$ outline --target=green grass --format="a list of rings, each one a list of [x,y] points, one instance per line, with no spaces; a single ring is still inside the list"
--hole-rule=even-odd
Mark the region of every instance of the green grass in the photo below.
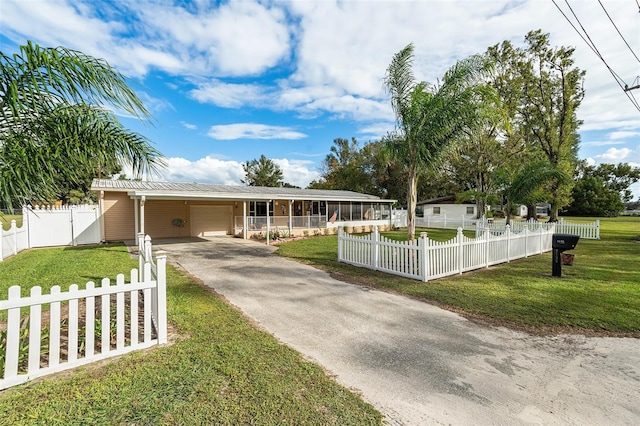
[[[580,333],[607,333],[640,336],[640,267],[640,218],[601,218],[601,240],[581,240],[573,252],[576,256],[574,266],[563,266],[563,278],[551,278],[551,254],[547,253],[464,274],[423,283],[418,281],[355,267],[337,262],[337,237],[333,236],[290,242],[280,246],[278,254],[333,272],[360,283],[409,295],[437,303],[449,309],[516,328],[523,328],[533,331],[568,331]],[[437,239],[446,240],[455,235],[455,231],[429,230],[429,235]],[[393,237],[401,238],[402,231],[389,234]]]
[[[272,336],[256,328],[239,312],[189,278],[168,267],[168,318],[182,337],[173,345],[127,355],[98,366],[84,367],[39,381],[0,392],[0,424],[22,425],[125,424],[148,425],[168,424],[175,425],[215,424],[225,425],[248,424],[276,424],[307,425],[382,424],[381,414],[361,399],[329,378],[317,365],[306,361],[295,351],[281,344]],[[127,271],[138,265],[121,245],[89,248],[47,249],[25,252],[0,264],[0,298],[5,296],[6,281],[29,284],[34,282],[78,283],[104,276],[110,277],[117,271]]]
[[[16,220],[16,225],[18,228],[22,227],[22,223],[23,217],[22,215],[0,213],[0,223],[2,224],[2,228],[5,230],[9,230],[11,226],[11,222],[12,220]]]

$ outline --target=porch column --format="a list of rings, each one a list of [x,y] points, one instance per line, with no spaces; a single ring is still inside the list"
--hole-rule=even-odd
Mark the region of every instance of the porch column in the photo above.
[[[292,217],[292,206],[294,202],[294,200],[289,200],[288,203],[288,211],[289,235],[290,237],[293,235],[292,232],[293,228]]]
[[[99,196],[98,204],[99,210],[100,235],[101,241],[106,241],[105,227],[104,210],[104,191],[100,191]]]
[[[247,239],[247,217],[246,213],[247,209],[247,202],[245,201],[243,201],[243,239]]]
[[[269,245],[270,243],[270,224],[269,209],[271,202],[271,200],[267,200],[266,213],[266,234],[267,232],[266,239],[266,244]]]
[[[133,201],[134,203],[134,231],[136,236],[136,240],[138,238],[139,228],[139,201],[137,197],[134,197]]]
[[[145,233],[145,222],[144,224],[145,218],[145,204],[146,198],[144,195],[141,197],[140,206],[140,231],[141,233]]]

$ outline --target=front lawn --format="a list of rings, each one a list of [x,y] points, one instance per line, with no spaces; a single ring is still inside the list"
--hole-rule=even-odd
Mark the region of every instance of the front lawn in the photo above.
[[[382,416],[374,408],[327,376],[319,366],[303,359],[300,354],[278,342],[274,337],[258,329],[238,311],[190,278],[168,267],[168,316],[178,335],[176,344],[131,354],[94,366],[83,367],[0,392],[0,424],[23,425],[77,424],[196,425],[276,424],[307,425],[381,424]],[[114,271],[127,272],[137,265],[123,246],[103,246],[88,248],[62,248],[31,250],[0,263],[0,297],[6,298],[6,289],[13,284],[33,285],[39,282],[47,288],[54,284],[61,284],[64,290],[72,283],[84,284],[88,280],[114,276]]]
[[[581,240],[575,250],[574,266],[563,266],[563,278],[551,278],[551,252],[481,270],[423,283],[418,281],[356,267],[337,262],[337,236],[327,236],[281,244],[277,254],[322,268],[345,280],[402,293],[423,299],[469,316],[512,327],[537,332],[568,332],[640,336],[640,217],[601,218],[601,240]],[[429,235],[443,241],[456,235],[454,230],[429,230]],[[391,238],[402,238],[400,232],[390,233]]]

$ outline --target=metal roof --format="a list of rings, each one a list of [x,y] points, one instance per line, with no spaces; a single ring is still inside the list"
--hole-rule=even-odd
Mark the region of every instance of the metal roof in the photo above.
[[[390,203],[396,200],[385,200],[376,196],[345,190],[326,190],[273,187],[239,186],[192,183],[158,182],[127,180],[94,179],[90,190],[97,191],[105,191],[126,192],[131,196],[144,196],[148,198],[167,199],[204,199],[253,200],[284,199],[340,201],[365,201]]]

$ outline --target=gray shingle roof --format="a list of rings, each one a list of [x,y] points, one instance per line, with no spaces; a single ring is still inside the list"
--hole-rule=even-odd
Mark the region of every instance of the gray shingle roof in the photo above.
[[[196,197],[213,199],[217,198],[226,199],[269,199],[267,198],[318,200],[356,201],[381,201],[390,202],[394,200],[383,200],[376,196],[343,190],[325,190],[272,187],[261,187],[222,185],[191,183],[156,182],[125,180],[93,179],[91,189],[97,191],[103,190],[108,191],[129,192],[135,195],[178,197],[182,195],[186,198]]]

